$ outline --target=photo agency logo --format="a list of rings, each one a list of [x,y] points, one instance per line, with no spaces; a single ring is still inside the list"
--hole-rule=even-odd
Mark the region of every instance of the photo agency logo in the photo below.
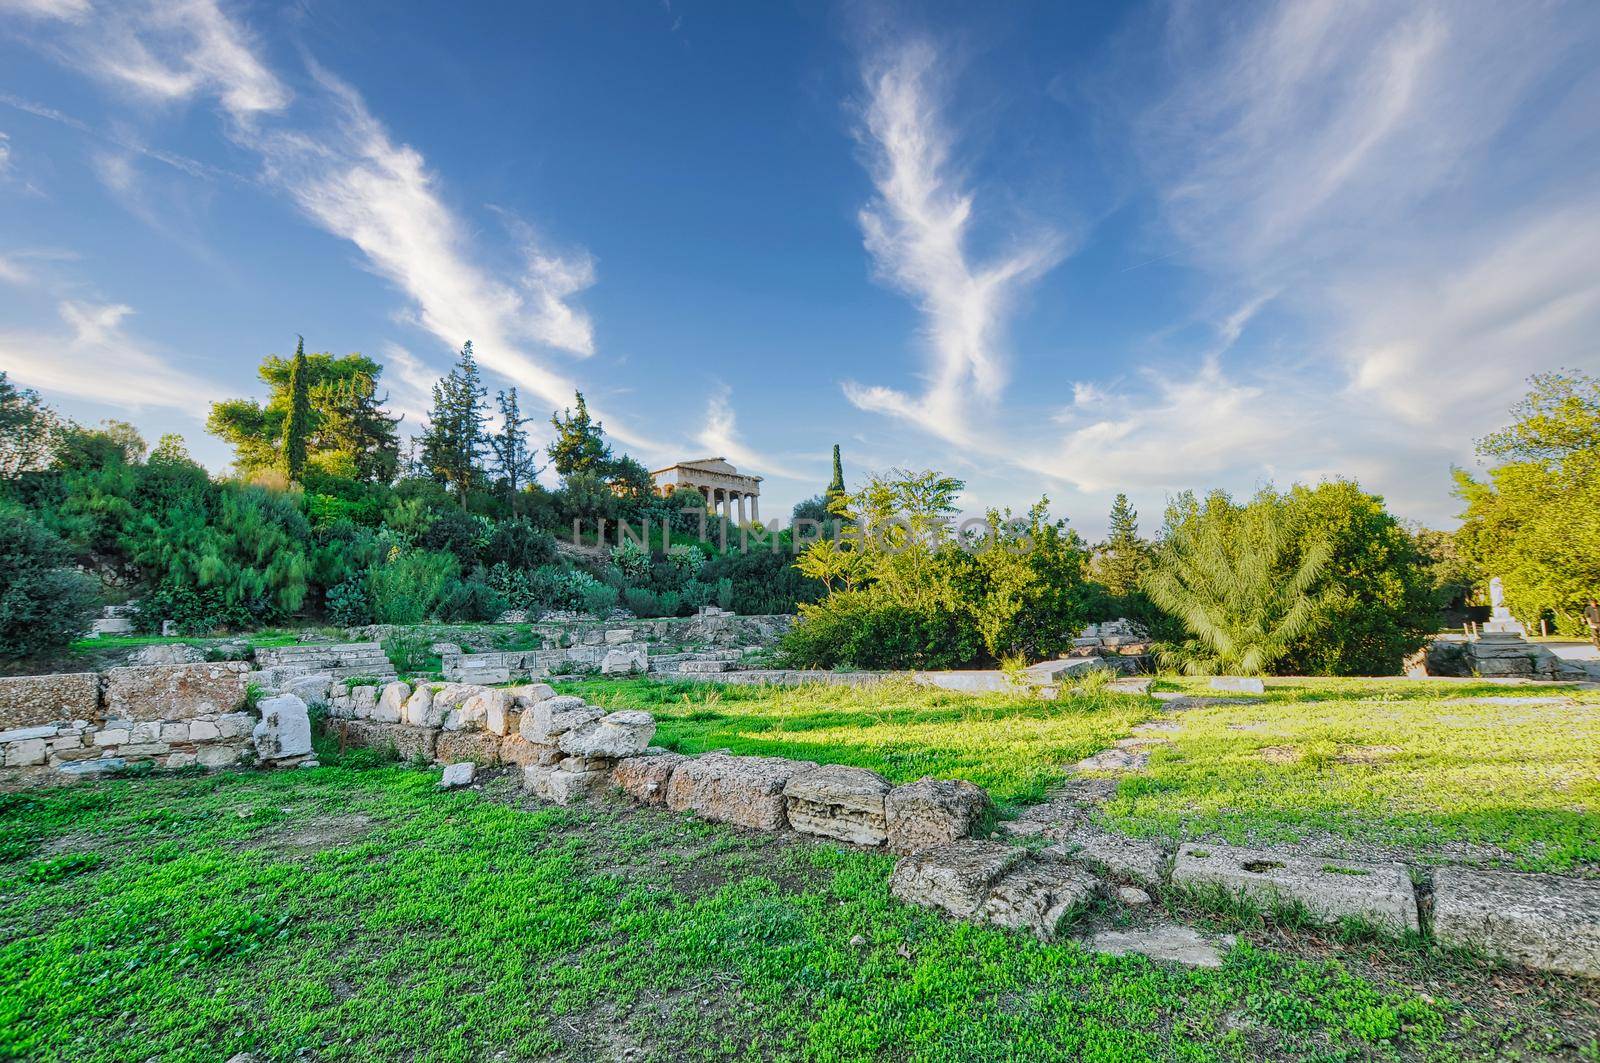
[[[974,553],[997,549],[1016,554],[1030,553],[1035,545],[1028,520],[938,515],[913,519],[890,517],[875,521],[834,517],[823,521],[807,518],[794,519],[786,527],[780,519],[737,521],[703,506],[685,506],[677,512],[686,519],[680,522],[667,515],[647,516],[637,521],[601,518],[587,523],[574,517],[571,527],[571,542],[576,546],[622,546],[629,543],[648,552],[656,542],[665,551],[677,540],[715,543],[722,552],[766,551],[798,555],[825,538],[874,553],[896,554],[915,549],[937,551],[951,545]],[[585,534],[593,530],[593,540]]]

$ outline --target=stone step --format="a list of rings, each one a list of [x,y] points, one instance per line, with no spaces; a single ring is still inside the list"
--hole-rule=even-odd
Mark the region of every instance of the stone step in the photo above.
[[[1188,843],[1179,849],[1172,875],[1173,885],[1192,890],[1217,889],[1269,908],[1281,904],[1299,904],[1314,918],[1331,923],[1347,917],[1361,919],[1394,933],[1420,930],[1416,892],[1406,867],[1397,863],[1372,863],[1300,856],[1277,851],[1262,851],[1223,845]]]
[[[1477,949],[1540,969],[1600,979],[1600,882],[1541,875],[1450,867],[1434,872],[1434,936],[1443,943]]]

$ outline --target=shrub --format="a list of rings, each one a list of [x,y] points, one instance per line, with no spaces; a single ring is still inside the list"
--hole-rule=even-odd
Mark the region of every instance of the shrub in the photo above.
[[[206,635],[220,630],[249,628],[257,623],[258,617],[266,617],[272,612],[268,603],[257,601],[254,611],[249,602],[229,602],[225,586],[195,587],[171,578],[146,594],[141,602],[135,624],[140,631],[158,632],[168,620],[180,635]]]
[[[963,666],[979,653],[982,643],[969,615],[936,605],[913,606],[889,601],[865,591],[836,592],[821,602],[801,605],[799,620],[786,632],[779,649],[792,664],[826,668],[840,667],[941,669]]]
[[[613,587],[596,582],[585,588],[581,594],[580,607],[583,611],[598,617],[604,617],[618,606],[618,591]]]
[[[555,538],[550,532],[535,526],[528,520],[519,518],[498,522],[491,530],[480,551],[483,562],[488,565],[504,564],[513,569],[533,569],[555,560],[557,555]]]
[[[651,558],[649,552],[637,543],[630,540],[626,540],[613,547],[610,552],[611,561],[629,582],[636,582],[645,578],[651,571]]]
[[[374,619],[381,624],[417,624],[429,619],[435,612],[450,582],[458,576],[459,562],[450,554],[421,551],[402,552],[396,549],[387,561],[375,568],[369,577],[368,588]]]
[[[67,567],[70,556],[66,546],[57,536],[13,506],[0,509],[0,554],[6,561],[0,572],[0,659],[15,659],[39,655],[56,649],[85,633],[94,617],[100,599],[94,579]]]
[[[441,595],[436,614],[440,620],[448,622],[473,622],[494,620],[509,608],[508,599],[480,577],[450,581]]]
[[[631,587],[623,592],[622,600],[625,608],[642,618],[663,616],[661,598],[657,593],[646,588]]]
[[[358,627],[372,623],[372,608],[367,594],[365,577],[357,576],[330,588],[327,594],[327,610],[329,618],[335,623],[344,627]]]
[[[419,538],[418,545],[427,550],[452,554],[465,564],[470,565],[478,559],[480,545],[488,537],[489,529],[484,519],[463,512],[458,509],[448,509],[438,513]]]

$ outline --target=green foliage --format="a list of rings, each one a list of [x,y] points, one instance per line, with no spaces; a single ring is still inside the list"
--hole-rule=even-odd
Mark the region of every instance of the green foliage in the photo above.
[[[536,453],[529,450],[527,432],[523,426],[531,422],[532,418],[522,417],[517,390],[514,386],[508,391],[497,392],[497,400],[501,417],[501,426],[498,432],[490,436],[488,440],[501,479],[511,503],[513,514],[517,512],[521,489],[534,481],[541,470]]]
[[[1540,615],[1553,615],[1564,631],[1583,631],[1582,611],[1591,598],[1600,597],[1600,380],[1580,373],[1552,373],[1532,377],[1532,391],[1512,411],[1517,421],[1479,443],[1482,455],[1503,460],[1483,481],[1457,470],[1457,493],[1467,505],[1455,544],[1470,573],[1485,583],[1492,575],[1501,577],[1512,612],[1535,630]]]
[[[299,483],[303,480],[308,454],[308,440],[311,412],[309,389],[309,371],[302,338],[298,340],[297,350],[290,367],[289,384],[290,400],[288,417],[286,423],[283,449],[286,474],[291,482]]]
[[[555,537],[549,531],[537,527],[527,519],[517,518],[495,523],[482,544],[479,555],[486,565],[504,564],[517,569],[532,569],[554,561],[557,555]]]
[[[0,505],[0,583],[0,662],[40,655],[62,648],[87,630],[97,611],[100,595],[93,579],[70,568],[70,552],[60,538],[14,505]]]
[[[485,400],[487,392],[482,383],[470,340],[463,345],[456,364],[445,378],[434,385],[432,411],[421,438],[421,463],[431,477],[452,487],[463,510],[467,507],[469,491],[480,474],[479,459],[487,444],[485,432]]]
[[[0,371],[0,479],[12,480],[23,472],[38,470],[47,466],[55,450],[62,427],[56,415],[43,404],[36,392],[29,389],[20,389],[9,382],[4,371]]]
[[[327,590],[327,610],[329,619],[343,627],[365,626],[373,622],[373,610],[367,593],[366,580],[362,577],[353,577]]]
[[[1115,597],[1125,601],[1138,593],[1141,580],[1149,562],[1149,545],[1138,535],[1138,516],[1125,494],[1118,493],[1115,497],[1109,519],[1107,540],[1097,549],[1093,567],[1094,577]]]
[[[1162,649],[1163,665],[1180,667],[1187,674],[1258,674],[1268,670],[1288,653],[1293,641],[1311,632],[1324,599],[1314,590],[1332,552],[1326,542],[1301,543],[1293,535],[1285,502],[1268,489],[1246,506],[1236,506],[1224,492],[1214,492],[1201,505],[1190,492],[1179,496],[1168,509],[1165,533],[1143,587],[1157,606],[1181,621],[1189,634],[1182,642]]]
[[[287,464],[284,448],[290,435],[288,423],[303,415],[304,431],[293,433],[306,443],[305,469],[326,470],[367,483],[387,483],[394,477],[398,463],[397,419],[385,413],[377,382],[383,370],[379,364],[358,354],[338,358],[327,352],[304,355],[302,342],[295,358],[267,357],[257,373],[270,392],[265,405],[246,398],[213,403],[206,429],[234,446],[236,470],[246,479],[264,471],[284,468]],[[303,413],[296,415],[296,393],[304,393]]]
[[[419,550],[403,551],[396,548],[386,560],[370,572],[367,589],[374,621],[386,624],[416,624],[433,617],[448,587],[459,575],[460,563],[454,555]]]
[[[841,453],[839,444],[835,443],[832,449],[832,476],[823,497],[828,513],[836,512],[838,507],[843,504],[847,492],[842,469]]]
[[[611,460],[610,448],[604,441],[602,424],[592,419],[587,409],[586,401],[581,391],[575,394],[576,410],[569,408],[552,415],[551,422],[555,435],[548,447],[548,452],[556,472],[565,478],[577,473],[587,472],[602,476],[608,471]]]

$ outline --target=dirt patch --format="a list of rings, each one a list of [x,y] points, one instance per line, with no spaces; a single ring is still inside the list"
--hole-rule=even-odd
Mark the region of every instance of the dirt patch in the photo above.
[[[1302,752],[1297,746],[1270,746],[1259,749],[1259,755],[1262,760],[1270,764],[1283,765],[1298,763],[1304,757]]]
[[[1343,763],[1378,763],[1392,758],[1403,752],[1402,747],[1391,745],[1367,745],[1363,746],[1349,746],[1341,748],[1336,760]]]
[[[364,814],[355,813],[343,815],[327,815],[296,822],[287,822],[249,840],[249,848],[284,853],[312,854],[321,851],[349,846],[363,839],[373,828],[372,818]]]

